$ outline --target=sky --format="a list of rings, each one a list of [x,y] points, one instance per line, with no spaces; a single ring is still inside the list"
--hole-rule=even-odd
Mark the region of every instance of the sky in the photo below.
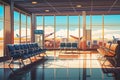
[[[79,35],[78,30],[79,22],[80,20],[80,27],[81,27],[80,29],[81,33],[80,33],[82,37],[82,30],[83,32],[82,27],[83,23],[81,15],[80,17],[78,16],[56,16],[54,19],[54,16],[45,16],[44,19],[45,20],[43,23],[43,18],[42,16],[38,16],[37,19],[36,23],[38,28],[44,26],[41,24],[45,23],[45,33],[48,34],[52,32],[54,32],[54,26],[56,26],[56,36],[67,37],[67,28],[68,24],[70,26],[69,29],[69,34],[71,34],[75,36],[78,36]],[[112,36],[119,37],[120,39],[120,15],[105,15],[104,18],[104,26],[105,38],[112,39]],[[93,15],[92,18],[92,37],[97,38],[101,38],[102,30],[101,32],[102,28],[103,19],[102,15]],[[0,33],[1,33],[0,37],[3,37],[3,30],[4,26],[3,28],[4,10],[3,8],[0,4]],[[19,33],[19,24],[18,26],[19,20],[19,13],[15,11],[14,14],[14,18],[16,23],[15,24],[14,33],[17,34]],[[21,16],[21,20],[22,24],[21,23],[22,29],[21,27],[22,33],[22,35],[23,37],[26,32],[24,31],[26,31],[24,26],[26,25],[26,16],[22,14]],[[86,27],[89,28],[90,28],[90,16],[86,16]],[[27,21],[28,21],[28,24],[30,24],[30,16]],[[29,27],[28,32],[30,32],[30,28]],[[55,19],[56,21],[53,20]],[[53,37],[52,35],[51,37]]]

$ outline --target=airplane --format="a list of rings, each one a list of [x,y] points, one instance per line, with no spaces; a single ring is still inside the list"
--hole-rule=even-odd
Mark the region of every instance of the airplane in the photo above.
[[[49,34],[47,34],[46,33],[45,38],[50,36],[55,33],[53,32]]]
[[[118,43],[116,42],[120,40],[120,38],[115,38],[117,37],[113,36],[113,43]]]

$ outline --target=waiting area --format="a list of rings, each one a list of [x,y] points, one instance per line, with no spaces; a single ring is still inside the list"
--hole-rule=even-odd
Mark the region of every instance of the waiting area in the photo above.
[[[120,0],[0,0],[0,80],[120,80]]]

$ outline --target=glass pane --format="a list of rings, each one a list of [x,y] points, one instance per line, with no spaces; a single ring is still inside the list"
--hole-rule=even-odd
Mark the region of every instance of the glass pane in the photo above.
[[[67,31],[67,16],[56,16],[56,36],[55,40],[57,40],[61,42],[61,43],[64,42],[68,42],[67,33],[68,29]]]
[[[15,44],[20,42],[20,33],[19,35],[20,31],[19,33],[20,29],[19,30],[20,23],[20,16],[19,18],[20,14],[21,13],[14,11],[14,42]]]
[[[69,16],[69,42],[78,42],[79,40],[79,16]]]
[[[3,57],[4,53],[3,50],[4,52],[4,45],[3,47],[4,41],[4,6],[0,5],[0,57]]]
[[[92,40],[100,40],[102,37],[102,15],[96,15],[92,16]]]
[[[21,15],[21,43],[26,43],[26,23],[27,25],[26,20],[26,15],[22,14]]]
[[[44,29],[45,33],[44,32],[45,35],[45,48],[52,49],[53,49],[55,44],[54,39],[54,16],[46,16],[44,17],[45,25],[44,23],[45,27],[45,31]]]
[[[90,16],[86,16],[86,29],[90,29]]]
[[[36,19],[36,26],[37,24],[36,29],[41,30],[43,30],[43,16],[37,16]]]
[[[102,26],[103,22],[102,19],[102,15],[93,15],[92,18],[92,48],[96,48],[97,47],[96,44],[98,45],[101,41],[103,44],[103,40],[102,37],[103,39],[102,32],[102,28],[103,24]]]
[[[29,16],[27,16],[27,43],[30,43],[31,41],[31,17]]]
[[[104,32],[105,30],[104,37],[106,42],[111,42],[116,43],[119,38],[120,40],[120,22],[119,18],[120,20],[120,15],[105,15],[104,20],[105,24],[104,22]]]

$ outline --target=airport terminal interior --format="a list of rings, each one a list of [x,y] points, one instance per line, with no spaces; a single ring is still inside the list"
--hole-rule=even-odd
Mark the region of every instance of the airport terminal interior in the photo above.
[[[0,80],[120,80],[120,0],[0,0]]]

